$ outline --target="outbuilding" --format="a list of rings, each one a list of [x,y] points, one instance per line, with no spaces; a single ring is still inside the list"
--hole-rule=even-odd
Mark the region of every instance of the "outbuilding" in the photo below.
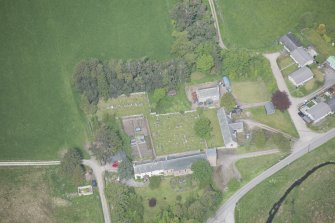
[[[214,102],[219,101],[220,97],[220,95],[219,86],[213,86],[215,87],[201,88],[196,91],[197,95],[198,102],[200,103],[204,103],[210,101]]]
[[[330,56],[329,58],[328,56],[327,62],[330,67],[335,70],[335,56]]]
[[[275,112],[275,108],[272,102],[268,101],[270,102],[266,102],[264,106],[265,108],[266,114],[269,115],[274,114]]]

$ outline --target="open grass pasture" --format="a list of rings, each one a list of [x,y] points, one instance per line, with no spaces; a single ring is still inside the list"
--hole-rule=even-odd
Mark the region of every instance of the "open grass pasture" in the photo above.
[[[298,137],[298,135],[297,131],[294,126],[289,115],[287,111],[283,112],[276,110],[275,114],[270,115],[266,115],[264,107],[260,107],[256,108],[248,109],[246,111],[250,113],[252,119],[259,122],[267,125],[280,130],[289,134],[294,137]]]
[[[265,83],[262,81],[245,81],[243,82],[233,82],[232,85],[233,94],[240,102],[245,103],[255,103],[260,102],[269,101],[271,96],[267,90]]]
[[[277,44],[276,40],[282,35],[290,31],[294,31],[301,32],[296,27],[301,22],[303,17],[305,17],[307,21],[318,24],[323,23],[330,27],[335,27],[335,15],[334,11],[335,5],[335,1],[331,0],[325,0],[321,3],[313,0],[298,0],[294,1],[290,0],[275,1],[261,0],[252,0],[248,1],[242,0],[218,0],[216,6],[222,35],[224,43],[228,45],[228,47],[236,47],[256,49],[267,49],[275,47]]]
[[[116,114],[115,115],[120,117],[122,116],[126,116],[142,114],[148,114],[150,111],[150,107],[148,97],[146,93],[140,94],[136,93],[129,96],[120,96],[116,98],[110,99],[106,101],[102,100],[99,101],[97,114],[100,118],[104,113]]]
[[[57,172],[57,168],[52,167],[50,168],[25,167],[23,168],[0,168],[0,180],[1,184],[0,191],[0,203],[1,207],[0,212],[0,218],[2,223],[17,222],[33,222],[40,223],[44,222],[81,223],[103,223],[103,218],[100,201],[96,191],[94,195],[78,197],[78,196],[71,197],[72,194],[76,194],[76,188],[59,179]]]
[[[270,209],[280,198],[294,181],[303,176],[308,171],[315,166],[323,162],[335,160],[335,140],[333,139],[316,150],[307,154],[303,157],[289,165],[257,186],[242,198],[235,209],[235,222],[242,223],[266,222]],[[334,199],[335,195],[335,190],[334,186],[335,180],[334,176],[335,172],[335,166],[331,165],[319,169],[311,175],[288,195],[282,205],[272,222],[335,222],[335,216],[334,211],[335,207]]]
[[[74,67],[80,60],[95,57],[102,59],[115,58],[137,58],[147,56],[159,59],[170,58],[170,46],[172,42],[169,12],[174,3],[168,0],[160,1],[150,0],[138,1],[134,0],[126,1],[89,1],[84,3],[72,0],[36,0],[30,1],[18,0],[16,1],[0,1],[0,61],[1,69],[0,98],[0,111],[2,127],[0,134],[0,147],[1,159],[56,159],[60,148],[71,146],[82,146],[86,136],[86,122],[78,110],[75,101],[70,82]]]

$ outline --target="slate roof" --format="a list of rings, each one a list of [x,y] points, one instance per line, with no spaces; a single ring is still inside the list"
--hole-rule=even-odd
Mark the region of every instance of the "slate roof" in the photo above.
[[[267,116],[268,115],[275,113],[275,109],[273,103],[269,101],[270,102],[268,102],[264,105],[266,112]]]
[[[206,88],[198,89],[197,91],[197,95],[200,101],[201,98],[215,97],[219,98],[220,97],[219,86],[215,86],[215,87]]]
[[[167,157],[156,160],[134,164],[134,173],[137,174],[141,174],[149,172],[158,171],[162,171],[174,169],[172,170],[176,171],[183,170],[191,168],[191,166],[194,162],[202,159],[206,159],[206,155],[203,151],[202,153],[192,154],[176,157]]]
[[[294,36],[291,32],[281,37],[279,40],[290,52],[296,49],[297,48],[302,46],[300,42],[294,37]]]
[[[314,121],[317,121],[325,116],[331,112],[331,108],[328,104],[324,102],[320,102],[311,108],[307,111],[312,117]]]
[[[291,57],[302,67],[309,63],[313,61],[313,57],[307,52],[307,50],[302,47],[298,47],[300,48],[297,48],[291,52]]]
[[[335,113],[335,97],[334,97],[327,102],[330,107],[333,113],[334,111]]]
[[[299,69],[298,70],[293,72],[294,73],[289,74],[289,77],[293,79],[296,84],[299,85],[303,83],[309,79],[314,76],[314,75],[310,69],[311,68],[305,67],[303,67]]]
[[[234,132],[234,131],[243,130],[243,122],[237,122],[233,123],[226,113],[223,107],[219,109],[218,108],[217,114],[223,139],[224,139],[224,144],[227,145],[234,143],[236,143],[236,138]]]

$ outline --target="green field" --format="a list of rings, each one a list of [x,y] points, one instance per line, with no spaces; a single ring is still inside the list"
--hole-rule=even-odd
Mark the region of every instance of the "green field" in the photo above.
[[[270,96],[269,92],[268,92],[265,84],[264,81],[245,81],[243,82],[233,82],[232,84],[232,88],[234,96],[241,102],[246,103],[254,103],[268,101],[270,100]]]
[[[293,124],[289,115],[287,111],[283,112],[276,110],[275,114],[270,115],[266,115],[264,108],[265,107],[258,107],[260,108],[256,108],[248,109],[245,111],[250,112],[252,120],[253,119],[259,122],[280,130],[289,134],[294,137],[298,137],[298,133]]]
[[[0,1],[0,13],[1,17],[0,36],[1,47],[0,56],[0,63],[2,68],[0,90],[1,98],[0,111],[2,123],[2,129],[0,133],[0,145],[1,159],[57,159],[59,150],[71,146],[82,146],[86,137],[86,122],[78,110],[75,101],[71,88],[70,81],[74,67],[80,60],[94,57],[102,59],[115,58],[137,58],[147,56],[159,59],[170,58],[170,46],[173,40],[169,11],[174,3],[168,0],[160,1],[150,0],[138,1],[134,0],[124,1],[89,1],[84,4],[73,0],[67,1],[35,0],[31,1],[17,0],[17,1]]]
[[[267,49],[277,45],[276,40],[282,35],[290,31],[295,31],[298,24],[301,23],[302,17],[307,17],[306,21],[311,21],[317,24],[322,23],[329,27],[335,28],[335,12],[334,14],[335,2],[332,0],[325,0],[321,3],[313,0],[298,0],[294,1],[288,0],[279,1],[257,0],[252,0],[248,1],[242,0],[219,0],[216,5],[222,35],[224,43],[229,47],[237,47],[257,49]]]
[[[0,216],[1,222],[5,223],[14,222],[39,222],[86,223],[96,223],[103,222],[103,217],[98,193],[96,190],[94,195],[78,197],[76,195],[77,188],[70,185],[65,181],[60,180],[59,174],[57,172],[57,168],[43,168],[31,167],[29,168],[0,168],[0,180],[1,184],[0,191],[0,207],[1,205]]]
[[[293,182],[304,175],[306,172],[315,166],[326,161],[335,161],[335,141],[334,139],[316,150],[306,155],[280,171],[260,184],[243,197],[238,204],[235,210],[235,221],[241,223],[266,222],[268,213],[273,205],[284,193]],[[334,201],[335,193],[334,186],[335,180],[334,176],[335,172],[335,165],[323,167],[318,170],[299,186],[292,190],[284,202],[275,217],[273,222],[335,222],[335,217],[334,211],[335,207]]]

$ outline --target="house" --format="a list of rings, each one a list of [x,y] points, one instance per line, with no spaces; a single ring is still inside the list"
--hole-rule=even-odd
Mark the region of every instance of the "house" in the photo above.
[[[214,102],[219,101],[220,97],[220,95],[219,86],[214,86],[216,87],[213,87],[197,89],[196,93],[197,93],[198,102],[201,103],[209,102],[210,101]]]
[[[283,36],[279,39],[279,43],[284,46],[285,49],[289,52],[291,52],[298,48],[302,46],[301,44],[294,36],[290,31],[289,33]]]
[[[305,67],[303,67],[299,69],[288,75],[288,79],[291,81],[294,86],[298,87],[304,85],[304,83],[312,79],[314,75],[310,69],[311,68]]]
[[[330,99],[327,103],[330,107],[332,112],[334,113],[335,111],[335,97],[334,97]]]
[[[199,152],[197,153],[190,154],[179,156],[168,156],[158,159],[150,161],[136,162],[133,163],[134,172],[135,178],[143,178],[146,176],[158,176],[160,175],[165,176],[172,175],[177,176],[191,174],[192,172],[191,167],[194,162],[200,160],[206,160],[208,155],[204,152]],[[214,151],[210,151],[209,154],[211,162],[213,162]],[[215,150],[215,157],[216,155],[216,148]]]
[[[314,58],[308,53],[306,49],[302,47],[299,47],[291,51],[290,57],[297,63],[299,67],[303,67],[308,65],[313,64],[314,60]]]
[[[331,109],[330,105],[324,102],[319,102],[321,103],[318,103],[312,107],[305,111],[306,115],[315,123],[319,122],[320,121],[327,116],[332,113],[333,113]]]
[[[266,102],[264,106],[265,108],[265,110],[267,115],[270,115],[275,113],[275,109],[273,103],[269,101],[270,102]]]
[[[217,118],[218,116],[221,131],[224,142],[226,148],[237,148],[238,145],[236,137],[236,133],[241,132],[243,132],[243,122],[237,122],[233,123],[229,116],[226,113],[224,109],[225,108],[220,108],[217,112]]]
[[[328,56],[327,62],[330,67],[335,70],[335,56],[330,56],[329,58]]]

